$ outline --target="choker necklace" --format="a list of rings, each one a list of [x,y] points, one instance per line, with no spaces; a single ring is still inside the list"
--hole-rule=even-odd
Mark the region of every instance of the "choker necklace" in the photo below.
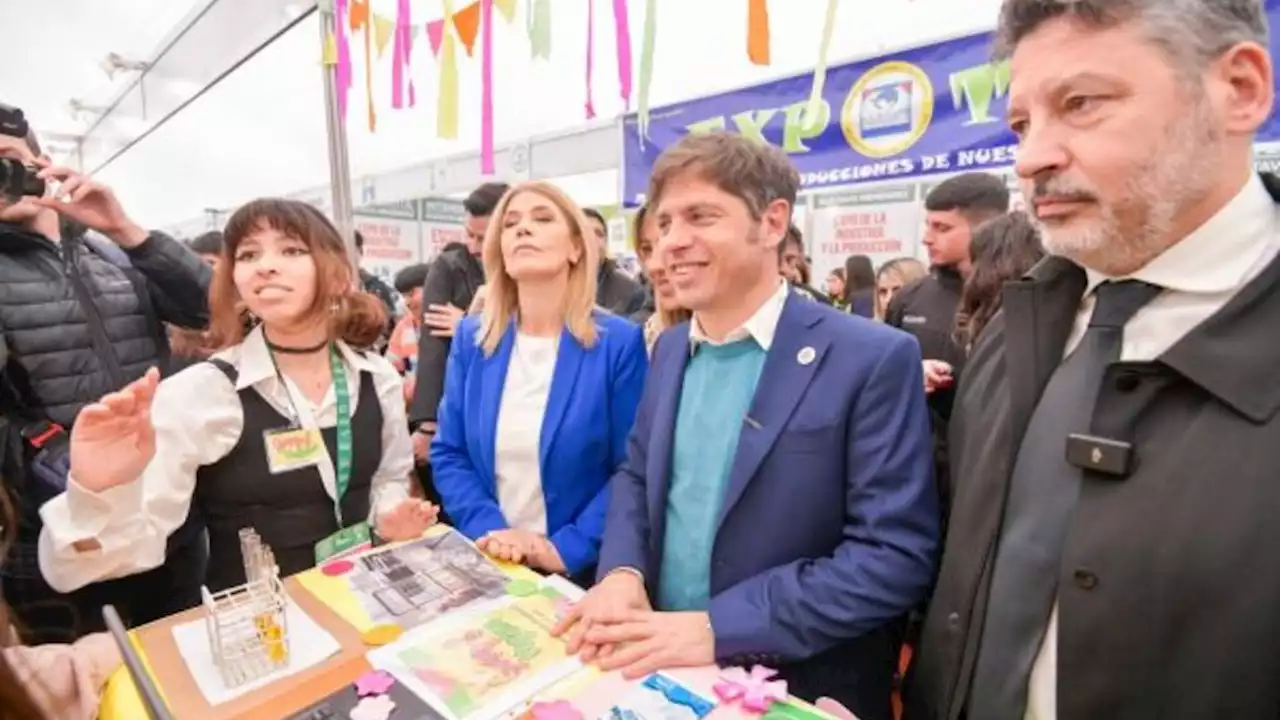
[[[311,354],[318,352],[326,348],[330,343],[326,340],[314,346],[303,348],[279,346],[268,340],[266,342],[268,349],[274,353],[298,355]]]

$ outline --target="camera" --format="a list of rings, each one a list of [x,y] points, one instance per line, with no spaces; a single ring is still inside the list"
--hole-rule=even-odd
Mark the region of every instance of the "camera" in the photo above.
[[[43,196],[46,192],[46,184],[44,180],[36,176],[36,169],[23,165],[20,161],[9,158],[0,158],[0,196],[12,198],[18,198],[24,196]]]
[[[0,197],[17,198],[24,196],[43,196],[47,190],[45,181],[36,176],[37,170],[11,158],[0,158]],[[12,137],[26,139],[30,133],[30,128],[22,109],[0,103],[0,134]]]

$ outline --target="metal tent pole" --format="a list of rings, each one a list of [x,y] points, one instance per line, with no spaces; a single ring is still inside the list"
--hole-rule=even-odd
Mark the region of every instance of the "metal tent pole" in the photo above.
[[[346,245],[353,267],[359,267],[359,254],[355,243],[354,232],[353,203],[351,194],[346,122],[339,110],[337,99],[337,85],[336,66],[324,65],[322,69],[324,76],[324,100],[326,108],[326,119],[332,200],[332,218]],[[320,38],[322,50],[330,34],[337,37],[338,29],[331,3],[322,3],[319,15]]]

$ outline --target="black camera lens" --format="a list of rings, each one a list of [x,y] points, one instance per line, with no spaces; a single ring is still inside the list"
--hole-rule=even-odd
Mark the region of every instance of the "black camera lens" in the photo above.
[[[7,197],[16,198],[24,196],[42,197],[47,190],[45,181],[37,176],[35,168],[26,166],[19,161],[11,158],[0,158],[0,194]]]

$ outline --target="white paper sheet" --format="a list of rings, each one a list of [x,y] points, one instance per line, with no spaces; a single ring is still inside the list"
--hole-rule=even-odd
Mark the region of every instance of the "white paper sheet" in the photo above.
[[[316,623],[293,601],[289,599],[286,611],[289,637],[290,660],[287,666],[255,680],[233,688],[225,686],[213,658],[207,635],[204,619],[174,626],[172,630],[178,650],[207,702],[214,707],[283,678],[317,665],[341,651],[340,643]]]

